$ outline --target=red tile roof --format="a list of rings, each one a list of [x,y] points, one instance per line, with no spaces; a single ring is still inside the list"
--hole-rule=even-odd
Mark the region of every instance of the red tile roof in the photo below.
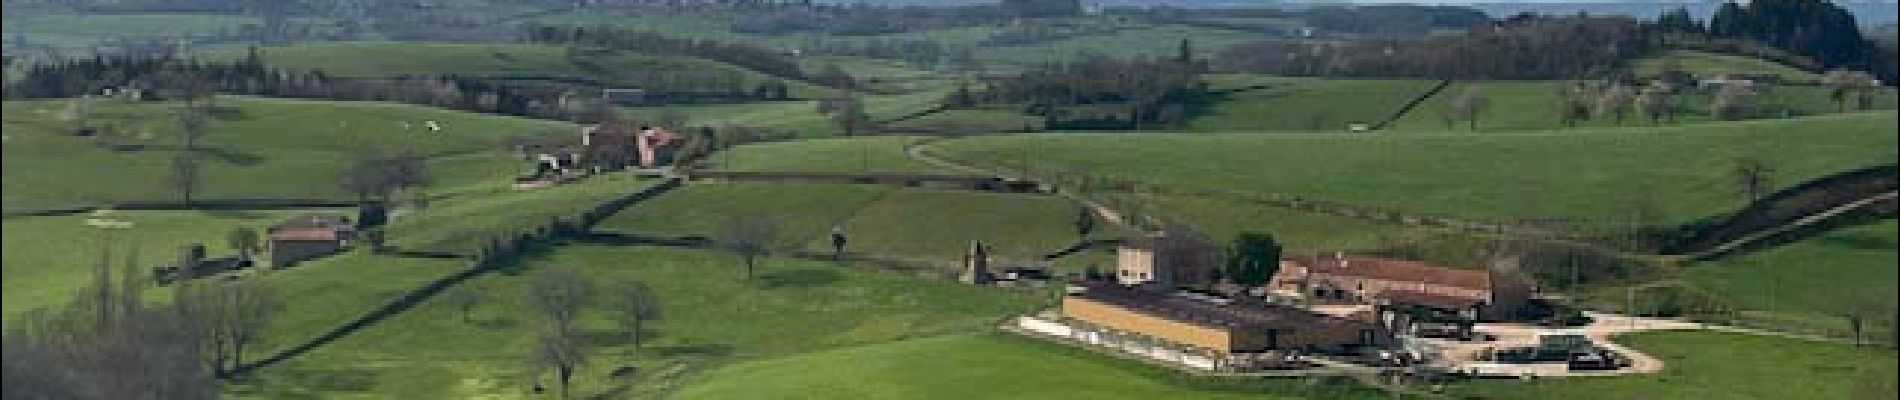
[[[1346,276],[1393,281],[1421,283],[1478,290],[1491,290],[1490,275],[1485,271],[1449,268],[1430,265],[1422,262],[1368,257],[1345,257],[1344,262],[1339,258],[1329,256],[1319,257],[1288,257],[1288,259],[1306,267],[1311,274]]]

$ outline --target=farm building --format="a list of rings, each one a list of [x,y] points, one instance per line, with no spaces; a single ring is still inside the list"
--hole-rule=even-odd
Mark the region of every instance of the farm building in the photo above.
[[[270,265],[274,268],[281,268],[297,262],[321,257],[339,252],[347,248],[354,236],[354,228],[345,217],[330,215],[319,215],[313,214],[291,218],[267,229],[268,241],[267,245],[270,256]]]
[[[685,140],[678,134],[664,129],[653,127],[634,127],[619,123],[603,123],[581,129],[581,143],[586,158],[595,165],[655,167],[670,161],[673,155]]]
[[[1146,284],[1163,288],[1202,287],[1212,283],[1213,271],[1219,263],[1219,249],[1203,237],[1185,229],[1170,229],[1123,241],[1118,250],[1116,280],[1125,285],[1135,285]]]
[[[1271,290],[1312,300],[1390,306],[1416,306],[1452,313],[1468,320],[1508,320],[1531,295],[1531,287],[1517,279],[1505,278],[1488,270],[1451,268],[1430,265],[1422,262],[1371,257],[1355,257],[1342,254],[1327,256],[1299,256],[1286,258],[1269,284]]]
[[[1026,317],[1018,323],[1028,330],[1069,338],[1083,343],[1107,346],[1203,370],[1240,371],[1296,366],[1296,356],[1307,354],[1355,354],[1360,350],[1380,348],[1391,342],[1389,335],[1374,318],[1341,318],[1322,315],[1295,308],[1246,299],[1229,299],[1193,291],[1167,291],[1125,286],[1105,281],[1078,282],[1062,300],[1059,323]]]

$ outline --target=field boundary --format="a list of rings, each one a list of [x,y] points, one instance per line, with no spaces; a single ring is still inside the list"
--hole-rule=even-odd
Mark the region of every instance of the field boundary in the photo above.
[[[299,343],[272,353],[266,357],[240,365],[225,374],[225,378],[237,376],[300,356],[363,329],[411,309],[443,291],[468,280],[499,269],[503,266],[518,259],[488,255],[477,259],[461,270],[431,281],[415,289],[410,290],[361,315]],[[656,197],[679,186],[680,179],[669,179],[645,187],[604,203],[582,215],[578,227],[583,233],[609,215],[635,203]],[[554,237],[538,237],[530,240],[550,240]],[[550,231],[546,235],[553,236],[566,233]],[[522,247],[531,243],[514,243]]]
[[[1400,119],[1431,98],[1435,97],[1452,84],[1452,80],[1442,80],[1420,95],[1415,97],[1387,116],[1380,121],[1370,127],[1369,130],[1381,130]]]

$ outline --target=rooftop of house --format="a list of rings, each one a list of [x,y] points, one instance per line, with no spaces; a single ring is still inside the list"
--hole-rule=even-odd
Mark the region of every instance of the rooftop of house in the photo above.
[[[1364,322],[1326,316],[1287,306],[1271,304],[1256,300],[1217,298],[1203,294],[1192,294],[1127,287],[1112,282],[1098,281],[1084,281],[1073,283],[1082,289],[1069,295],[1140,313],[1176,321],[1220,329],[1245,330],[1343,328],[1358,329],[1371,327]]]
[[[286,219],[268,229],[272,232],[283,230],[290,230],[311,228],[334,229],[340,227],[348,227],[350,222],[348,218],[339,215],[323,214],[306,214]]]
[[[1393,281],[1413,282],[1478,290],[1490,290],[1492,286],[1490,274],[1485,271],[1434,266],[1423,262],[1370,257],[1330,255],[1326,256],[1293,256],[1286,259],[1308,269],[1309,274],[1345,276]]]
[[[272,231],[269,235],[270,240],[277,241],[334,241],[339,240],[342,236],[338,229],[333,228],[313,227],[299,227],[295,228],[283,229]]]

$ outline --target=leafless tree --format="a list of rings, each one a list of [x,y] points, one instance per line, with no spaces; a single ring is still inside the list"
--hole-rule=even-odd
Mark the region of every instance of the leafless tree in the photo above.
[[[1590,104],[1589,99],[1593,97],[1589,86],[1581,82],[1566,85],[1558,91],[1557,98],[1560,120],[1565,126],[1574,127],[1579,123],[1590,118]]]
[[[618,283],[611,293],[610,311],[637,350],[642,344],[647,323],[661,316],[661,304],[658,297],[648,285],[638,281],[626,281]]]
[[[1773,170],[1766,161],[1758,157],[1746,156],[1737,159],[1735,169],[1733,170],[1736,188],[1737,192],[1750,201],[1758,201],[1772,189],[1772,178]]]
[[[758,259],[777,251],[781,235],[777,221],[770,216],[762,213],[743,212],[727,215],[719,224],[714,235],[715,242],[720,249],[731,253],[740,258],[745,266],[745,279],[750,280],[754,277]]]
[[[577,328],[576,323],[580,312],[588,304],[592,290],[592,284],[574,270],[564,267],[554,267],[539,271],[528,287],[529,305],[536,314],[543,319],[543,325],[569,334]]]
[[[486,300],[487,295],[482,288],[477,287],[472,284],[464,284],[450,291],[447,295],[446,299],[451,306],[458,310],[464,323],[471,322],[473,310]]]
[[[34,311],[9,322],[0,356],[0,398],[15,399],[212,399],[219,397],[218,383],[209,369],[201,365],[194,333],[166,307],[147,303],[143,295],[146,282],[133,264],[127,264],[115,278],[111,267],[97,269],[88,294],[67,307]]]
[[[1745,84],[1729,84],[1723,86],[1719,89],[1710,105],[1712,115],[1721,120],[1738,120],[1748,118],[1753,112],[1756,93],[1755,89]]]
[[[1447,104],[1448,115],[1453,119],[1460,120],[1467,122],[1471,130],[1477,130],[1477,125],[1482,114],[1489,108],[1490,98],[1475,86],[1465,90]]]
[[[1597,115],[1612,117],[1616,124],[1621,125],[1626,117],[1636,93],[1635,89],[1621,83],[1614,83],[1605,88],[1597,100]]]
[[[281,309],[282,303],[274,289],[261,281],[247,279],[235,281],[186,281],[177,287],[174,293],[174,306],[182,322],[188,326],[199,340],[201,353],[208,368],[221,376],[242,365],[246,349],[255,344],[264,336],[275,313]]]
[[[171,164],[167,181],[178,195],[182,203],[189,207],[194,201],[196,192],[200,185],[199,166],[195,156],[189,152],[181,152],[174,157]]]
[[[371,198],[387,203],[396,192],[406,189],[419,189],[427,186],[430,182],[426,161],[423,156],[405,153],[392,155],[386,155],[374,150],[357,151],[356,157],[340,175],[339,186],[344,190],[357,196],[359,200],[367,200]]]
[[[1645,87],[1637,94],[1635,101],[1637,109],[1650,120],[1652,125],[1659,124],[1666,116],[1673,121],[1674,107],[1672,103],[1671,89],[1663,81],[1657,81]]]
[[[570,396],[572,379],[589,356],[588,352],[574,332],[564,332],[556,328],[548,327],[540,330],[528,359],[530,369],[537,372],[533,375],[539,376],[539,371],[554,370],[559,385],[558,396],[564,399]]]
[[[560,384],[560,394],[564,399],[568,394],[570,381],[587,357],[586,350],[580,341],[577,323],[579,314],[589,301],[593,286],[576,271],[562,266],[539,271],[528,287],[528,301],[532,311],[541,319],[542,325],[533,350],[530,354],[530,367],[537,371],[550,368],[554,370]]]
[[[1894,298],[1889,295],[1884,296],[1867,294],[1857,289],[1853,289],[1854,293],[1844,307],[1837,314],[1848,322],[1854,345],[1865,345],[1865,333],[1870,323],[1879,318],[1893,315],[1895,308]]]
[[[1857,99],[1857,108],[1863,110],[1871,106],[1872,95],[1879,86],[1875,83],[1879,81],[1870,74],[1864,72],[1841,69],[1828,71],[1822,78],[1822,83],[1830,88],[1830,99],[1836,103],[1839,110],[1844,113],[1847,109],[1847,101],[1850,97]]]

